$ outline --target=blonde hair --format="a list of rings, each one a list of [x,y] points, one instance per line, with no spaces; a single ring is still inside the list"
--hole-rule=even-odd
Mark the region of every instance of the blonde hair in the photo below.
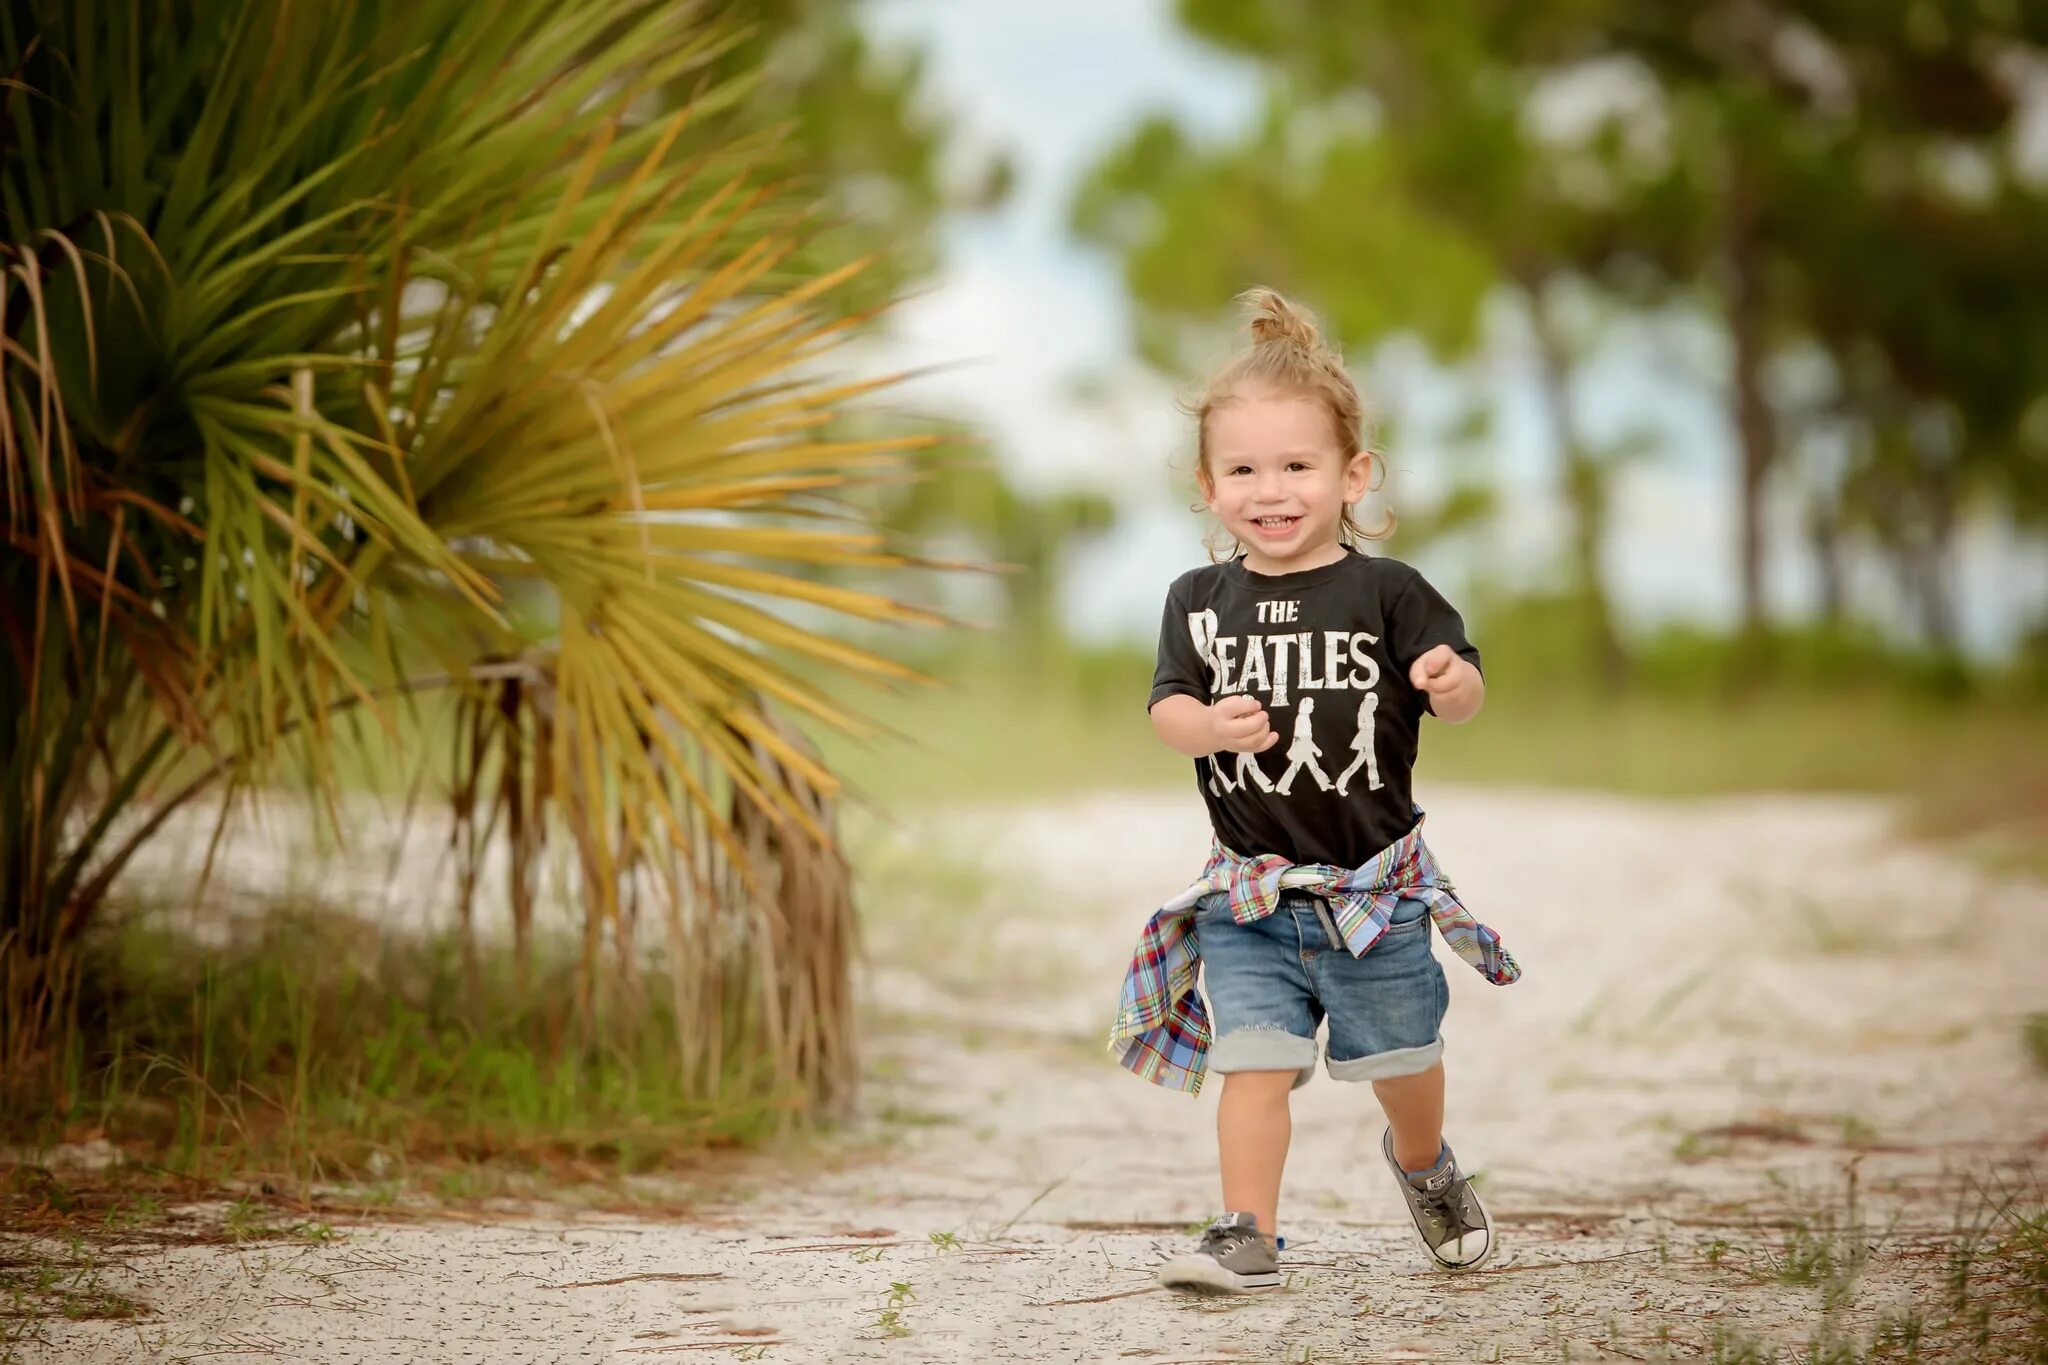
[[[1197,479],[1205,495],[1213,493],[1214,481],[1208,467],[1208,421],[1213,410],[1234,400],[1245,387],[1261,386],[1319,401],[1328,411],[1337,448],[1346,460],[1363,450],[1385,478],[1385,461],[1364,443],[1364,399],[1344,367],[1339,352],[1323,340],[1312,315],[1294,305],[1270,288],[1246,290],[1236,301],[1244,308],[1252,342],[1212,375],[1190,412],[1198,421]],[[1339,540],[1347,545],[1385,538],[1395,530],[1395,516],[1386,508],[1380,525],[1369,530],[1358,523],[1353,506],[1345,506],[1340,520]],[[1231,553],[1222,554],[1211,544],[1211,557],[1228,558],[1239,548],[1233,539]]]

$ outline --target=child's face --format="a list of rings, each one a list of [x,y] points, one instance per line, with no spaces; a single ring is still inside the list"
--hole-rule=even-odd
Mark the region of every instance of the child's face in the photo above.
[[[1312,397],[1263,389],[1248,391],[1210,411],[1204,489],[1207,505],[1246,551],[1247,566],[1258,572],[1275,574],[1317,567],[1337,559],[1341,518],[1345,508],[1365,495],[1369,473],[1369,455],[1345,451],[1337,444],[1328,408]]]

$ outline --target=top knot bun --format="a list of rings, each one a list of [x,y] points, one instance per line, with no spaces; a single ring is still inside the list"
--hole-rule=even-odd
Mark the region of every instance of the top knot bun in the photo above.
[[[1237,300],[1247,311],[1250,333],[1255,344],[1274,342],[1290,344],[1310,353],[1322,351],[1321,336],[1312,316],[1304,310],[1298,309],[1275,291],[1268,288],[1254,288],[1240,295]]]

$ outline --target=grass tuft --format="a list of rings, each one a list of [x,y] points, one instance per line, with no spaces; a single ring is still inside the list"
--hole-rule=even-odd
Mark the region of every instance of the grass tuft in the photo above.
[[[2021,1025],[2021,1039],[2027,1054],[2038,1071],[2048,1074],[2048,1013],[2034,1013],[2026,1016]]]
[[[105,1268],[95,1254],[75,1237],[62,1244],[47,1239],[0,1237],[0,1359],[10,1358],[15,1347],[28,1338],[38,1320],[55,1317],[73,1320],[129,1320],[148,1313],[142,1300],[102,1282]]]
[[[466,963],[457,943],[379,934],[345,915],[280,911],[205,947],[164,930],[130,924],[94,946],[77,1036],[94,1040],[70,1061],[67,1091],[35,1117],[17,1107],[4,1124],[16,1141],[40,1142],[87,1131],[185,1178],[228,1180],[304,1197],[314,1184],[378,1185],[392,1178],[440,1176],[443,1197],[490,1194],[503,1171],[592,1179],[660,1169],[712,1147],[753,1144],[779,1131],[798,1104],[784,1083],[736,1047],[710,1078],[680,1055],[669,981],[659,961],[641,976],[635,994],[603,1001],[593,1025],[578,1022],[575,950],[537,951],[530,982],[522,983],[507,950]],[[728,1011],[735,1036],[749,1028],[744,984],[734,979]],[[54,1183],[42,1195],[53,1206],[65,1197]]]
[[[1973,1184],[1960,1200],[1954,1225],[1935,1243],[1946,1264],[1939,1285],[1918,1296],[1910,1308],[1885,1311],[1869,1324],[1854,1299],[1856,1281],[1866,1266],[1884,1250],[1885,1238],[1872,1238],[1864,1228],[1852,1179],[1844,1199],[1793,1225],[1776,1245],[1746,1252],[1719,1240],[1707,1248],[1706,1264],[1735,1269],[1759,1280],[1822,1287],[1821,1328],[1796,1347],[1779,1348],[1747,1332],[1718,1325],[1705,1347],[1708,1359],[1728,1365],[1918,1365],[1922,1362],[1969,1361],[1976,1365],[2040,1365],[2048,1360],[2048,1198],[2030,1172],[2023,1179]]]

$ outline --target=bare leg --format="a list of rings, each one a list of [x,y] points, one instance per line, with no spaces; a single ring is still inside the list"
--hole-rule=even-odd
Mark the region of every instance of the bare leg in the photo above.
[[[1233,1072],[1225,1074],[1217,1121],[1224,1212],[1247,1212],[1257,1216],[1259,1230],[1269,1238],[1277,1235],[1277,1204],[1285,1161],[1291,1137],[1290,1091],[1298,1072],[1290,1071]]]
[[[1445,1086],[1444,1068],[1440,1061],[1425,1072],[1372,1082],[1373,1089],[1392,1127],[1395,1157],[1406,1171],[1425,1170],[1435,1165],[1441,1149]]]

